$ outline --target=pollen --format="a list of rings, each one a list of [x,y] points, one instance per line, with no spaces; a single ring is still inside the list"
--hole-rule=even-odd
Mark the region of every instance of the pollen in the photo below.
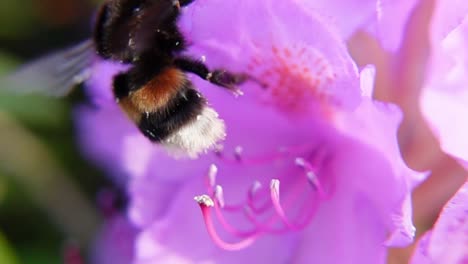
[[[209,207],[213,207],[214,205],[214,203],[212,199],[207,195],[202,195],[194,197],[194,200],[199,204],[203,206]]]
[[[261,100],[266,104],[271,105],[285,112],[298,114],[306,112],[312,105],[321,104],[327,101],[330,96],[327,92],[327,87],[335,81],[336,75],[330,63],[321,52],[310,47],[302,45],[297,45],[285,47],[273,46],[268,49],[271,52],[267,52],[262,48],[262,55],[254,56],[248,66],[249,71],[258,79],[264,83],[267,89],[261,93]]]

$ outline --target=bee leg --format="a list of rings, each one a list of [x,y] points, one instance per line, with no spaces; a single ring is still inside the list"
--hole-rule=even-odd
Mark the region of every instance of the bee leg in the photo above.
[[[207,75],[206,79],[210,82],[219,86],[220,86],[233,90],[237,89],[236,86],[243,83],[250,78],[247,74],[242,74],[244,73],[237,74],[226,71],[225,70],[215,69]]]
[[[206,65],[201,61],[186,57],[179,57],[174,60],[174,65],[184,71],[188,72],[193,73],[206,80],[214,84],[228,89],[236,94],[241,94],[240,90],[236,87],[239,85],[252,78],[248,75],[243,73],[232,73],[225,70],[217,69],[210,71]]]

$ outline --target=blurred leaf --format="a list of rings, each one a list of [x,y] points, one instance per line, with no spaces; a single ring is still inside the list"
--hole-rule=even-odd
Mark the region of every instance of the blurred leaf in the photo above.
[[[46,145],[29,131],[7,115],[0,113],[0,168],[10,175],[23,187],[25,192],[42,208],[62,231],[65,237],[75,239],[84,245],[93,239],[94,233],[98,227],[100,221],[99,216],[95,210],[92,203],[86,198],[70,176],[66,169],[62,167]],[[1,150],[8,150],[8,152],[2,152]]]
[[[18,263],[18,262],[13,251],[2,233],[0,231],[0,263],[10,264],[14,264]]]
[[[17,260],[17,263],[26,264],[41,264],[39,263],[50,264],[60,264],[60,253],[63,236],[55,226],[50,224],[50,219],[35,203],[31,196],[26,194],[23,188],[7,174],[0,174],[1,179],[5,182],[8,191],[5,198],[4,203],[0,205],[0,230],[4,230],[4,236],[8,238],[8,241],[15,251]],[[0,259],[0,264],[10,264],[10,262],[3,262]]]
[[[59,127],[68,117],[68,110],[67,105],[59,100],[50,98],[31,95],[20,95],[14,94],[0,90],[0,110],[7,112],[21,121],[34,126]]]
[[[53,249],[45,247],[32,247],[32,246],[21,250],[21,263],[24,264],[60,264],[61,262],[60,257],[60,253]]]
[[[0,51],[0,76],[7,73],[8,72],[16,66],[18,65],[18,63],[14,58],[14,57],[9,55],[5,53]]]

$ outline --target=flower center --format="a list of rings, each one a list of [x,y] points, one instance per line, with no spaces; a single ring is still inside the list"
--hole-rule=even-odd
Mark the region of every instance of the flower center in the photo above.
[[[304,45],[292,45],[294,46],[283,47],[273,46],[270,48],[259,48],[260,52],[251,61],[247,67],[250,73],[265,84],[266,90],[261,93],[261,101],[266,104],[272,105],[280,110],[284,112],[296,114],[304,113],[309,111],[311,107],[315,107],[321,103],[327,101],[330,96],[327,92],[327,86],[333,83],[336,78],[336,74],[331,65],[323,55],[319,51]]]
[[[254,181],[246,193],[242,202],[232,203],[224,199],[224,188],[216,183],[218,168],[213,164],[210,168],[207,175],[207,194],[195,197],[202,211],[208,233],[215,243],[220,247],[227,250],[239,250],[249,246],[262,235],[269,234],[280,234],[292,231],[298,231],[304,229],[312,220],[318,207],[323,200],[328,198],[329,194],[320,177],[321,168],[327,153],[318,151],[313,154],[313,159],[305,157],[311,157],[303,146],[299,148],[280,151],[275,155],[271,155],[249,159],[242,156],[241,148],[236,148],[232,160],[220,154],[221,162],[230,163],[236,163],[242,166],[254,166],[276,162],[285,162],[286,166],[285,174],[279,175],[269,178],[268,186],[260,181]],[[213,220],[216,219],[226,232],[241,241],[234,243],[225,242],[218,233]],[[237,219],[242,218],[242,223],[247,223],[248,227],[238,228],[227,216]],[[304,157],[297,155],[303,153]]]

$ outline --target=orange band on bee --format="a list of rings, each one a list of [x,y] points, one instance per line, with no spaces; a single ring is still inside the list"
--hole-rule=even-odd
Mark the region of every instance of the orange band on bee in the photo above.
[[[131,120],[136,123],[138,124],[140,122],[142,113],[138,110],[133,102],[128,97],[120,100],[119,103],[120,106]]]
[[[186,80],[183,73],[179,70],[175,68],[167,68],[162,73],[157,75],[140,89],[130,94],[128,98],[140,112],[155,112],[159,109],[163,108],[177,93],[185,85],[183,85]]]

